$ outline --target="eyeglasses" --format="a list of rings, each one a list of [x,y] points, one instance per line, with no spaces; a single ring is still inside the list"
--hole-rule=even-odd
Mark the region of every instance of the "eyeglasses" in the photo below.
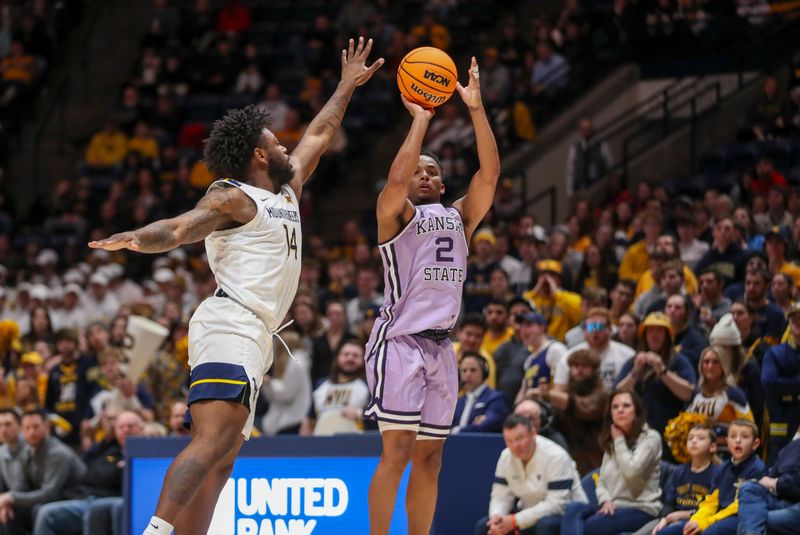
[[[585,328],[587,333],[591,333],[596,331],[600,332],[604,331],[607,327],[605,323],[601,322],[590,322],[592,323],[587,323]]]

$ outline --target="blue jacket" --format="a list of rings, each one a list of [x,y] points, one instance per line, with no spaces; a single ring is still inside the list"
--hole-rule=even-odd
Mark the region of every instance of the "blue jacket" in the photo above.
[[[768,476],[777,478],[777,494],[780,499],[797,503],[800,502],[800,439],[792,441],[783,448],[778,455],[775,465],[768,472]]]
[[[769,414],[769,441],[767,445],[768,455],[767,459],[769,464],[776,459],[778,452],[789,442],[796,432],[800,423],[800,348],[790,342],[772,347],[764,356],[761,374],[762,383],[766,396],[766,407]]]
[[[509,409],[504,394],[488,387],[487,385],[481,393],[474,404],[468,417],[468,424],[464,427],[460,429],[460,432],[499,432],[502,428],[502,424],[505,418],[509,413]],[[459,425],[467,400],[467,396],[463,395],[458,398],[453,421],[453,427]],[[484,416],[486,417],[478,424],[473,423],[478,416]]]

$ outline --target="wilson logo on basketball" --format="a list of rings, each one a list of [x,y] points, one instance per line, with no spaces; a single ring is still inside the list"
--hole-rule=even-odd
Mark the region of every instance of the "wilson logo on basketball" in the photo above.
[[[413,82],[411,82],[411,88],[415,93],[421,97],[428,103],[437,105],[442,103],[447,100],[448,97],[444,96],[438,96],[428,92],[423,89]]]
[[[426,69],[424,73],[424,78],[438,84],[448,87],[450,86],[451,80],[444,76],[435,72],[430,71]]]

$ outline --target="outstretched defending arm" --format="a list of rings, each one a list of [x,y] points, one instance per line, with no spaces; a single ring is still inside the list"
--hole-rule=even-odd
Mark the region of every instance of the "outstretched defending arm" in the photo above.
[[[212,232],[230,226],[249,222],[258,213],[254,202],[237,187],[229,187],[221,189],[214,189],[201,198],[195,208],[174,218],[158,220],[139,229],[115,234],[106,239],[89,242],[89,247],[111,251],[125,249],[145,253],[158,253],[168,251],[186,243],[192,243],[203,239]]]
[[[452,204],[461,212],[463,218],[466,238],[469,242],[473,232],[487,213],[493,202],[497,183],[500,172],[500,161],[496,142],[481,100],[478,65],[474,56],[469,71],[469,82],[466,88],[459,83],[457,89],[464,102],[468,106],[476,137],[479,162],[480,168],[474,175],[465,196]]]
[[[355,41],[350,38],[348,50],[342,50],[342,76],[335,92],[306,129],[305,133],[290,158],[295,172],[291,185],[299,197],[303,186],[318,165],[320,157],[327,149],[339,128],[355,88],[365,83],[384,62],[383,58],[378,59],[368,68],[365,63],[371,50],[373,41],[369,39],[365,45],[363,36],[359,38],[357,47],[354,51]]]
[[[410,182],[417,170],[422,143],[430,121],[434,114],[432,110],[423,108],[401,96],[403,103],[414,118],[410,129],[391,166],[386,183],[378,198],[376,211],[378,223],[378,238],[380,242],[385,242],[395,236],[408,222],[413,217],[414,209],[408,198]]]

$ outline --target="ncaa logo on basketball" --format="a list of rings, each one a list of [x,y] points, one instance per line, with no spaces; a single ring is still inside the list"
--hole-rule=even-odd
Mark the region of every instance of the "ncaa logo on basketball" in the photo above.
[[[448,78],[438,73],[429,70],[425,70],[424,74],[424,78],[445,87],[449,87],[451,82]]]
[[[318,526],[324,525],[325,519],[342,515],[348,510],[349,494],[346,484],[339,478],[230,478],[223,489],[216,506],[208,535],[312,535]]]

